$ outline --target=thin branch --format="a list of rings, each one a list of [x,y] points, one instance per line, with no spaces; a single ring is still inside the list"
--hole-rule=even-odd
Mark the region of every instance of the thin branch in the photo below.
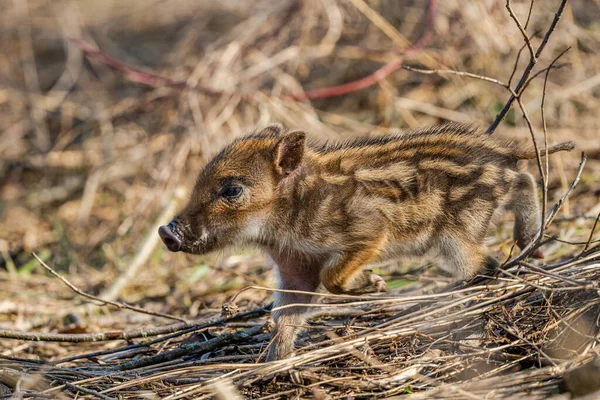
[[[570,194],[572,190],[576,187],[580,180],[583,169],[586,163],[587,159],[586,155],[582,151],[582,158],[577,171],[575,178],[565,193],[554,206],[550,212],[546,220],[546,226],[550,225],[554,218],[557,214],[566,199]]]
[[[580,180],[581,174],[588,158],[582,152],[582,159],[579,165],[577,173],[575,178],[568,189],[554,206],[546,218],[545,225],[548,226],[552,221],[562,206],[565,200],[570,194],[572,190],[576,187]],[[533,240],[523,249],[521,249],[521,253],[513,259],[506,263],[505,268],[508,268],[516,265],[530,255],[533,250],[539,248],[543,242],[540,240]]]
[[[454,75],[476,79],[492,83],[507,88],[508,86],[507,84],[497,79],[485,76],[472,73],[452,70],[442,69],[421,69],[409,66],[403,65],[402,68],[406,70],[420,73],[429,75],[434,74],[449,74]]]
[[[115,400],[116,398],[108,396],[94,390],[81,386],[73,384],[69,382],[65,382],[64,385],[68,388],[77,392],[82,392],[103,400]]]
[[[573,245],[587,245],[589,246],[591,244],[600,243],[600,239],[594,240],[590,240],[583,242],[579,241],[571,241],[562,239],[555,235],[550,236],[546,235],[547,237],[544,241],[543,243],[545,244],[550,242],[555,241],[566,244]],[[591,234],[593,234],[595,229],[596,221],[592,229]],[[587,249],[582,250],[586,252]]]
[[[557,280],[567,282],[574,285],[584,287],[588,286],[588,282],[580,281],[556,274],[543,269],[532,264],[524,261],[520,261],[519,264],[543,276],[550,277]]]
[[[547,180],[542,163],[541,156],[535,135],[532,123],[528,115],[527,111],[522,103],[520,96],[516,96],[517,102],[523,114],[523,116],[526,121],[533,143],[536,156],[537,165],[541,176],[542,181],[542,185],[545,189],[547,186],[546,180]],[[543,236],[543,228],[536,239],[536,243],[539,243],[539,241]],[[544,195],[544,202],[545,200],[545,193]],[[543,220],[542,221],[542,225],[544,225]]]
[[[518,68],[518,64],[520,60],[521,55],[526,46],[524,43],[521,48],[519,50],[515,59],[513,66],[513,68],[509,77],[508,82],[509,87],[512,86],[512,81],[516,72]]]
[[[374,85],[378,82],[384,79],[392,73],[399,69],[403,62],[403,57],[387,64],[373,73],[361,79],[337,86],[317,89],[285,96],[284,98],[295,100],[302,100],[324,98],[335,97],[354,92],[367,88]]]
[[[139,67],[128,64],[105,53],[81,39],[74,38],[70,40],[88,57],[124,73],[126,78],[130,81],[157,87],[165,86],[183,89],[197,90],[210,95],[220,95],[222,92],[199,86],[193,86],[182,80],[176,80],[170,77],[152,72],[145,71]],[[283,96],[288,99],[299,100],[339,96],[369,87],[382,80],[401,67],[403,60],[402,56],[397,59],[388,63],[370,75],[356,81],[334,87],[324,88],[296,94]],[[404,56],[421,48],[430,40],[437,7],[437,0],[429,0],[425,29],[421,37],[404,52]]]
[[[126,340],[168,334],[191,328],[189,332],[203,329],[246,318],[263,316],[269,312],[266,308],[261,307],[242,313],[237,314],[229,318],[219,318],[207,321],[202,319],[194,320],[168,325],[145,329],[138,329],[126,331],[119,331],[79,334],[42,333],[0,329],[0,338],[5,338],[32,341],[43,341],[66,342],[78,343],[83,342],[93,342],[119,340]]]
[[[105,305],[110,305],[122,309],[127,309],[135,312],[184,322],[186,321],[185,319],[167,314],[156,312],[146,309],[134,306],[128,305],[124,303],[103,299],[85,292],[77,287],[45,263],[36,253],[32,253],[33,257],[49,272],[60,280],[76,293],[83,297],[102,303]]]
[[[207,341],[181,344],[178,348],[151,356],[123,363],[118,367],[122,370],[128,370],[161,363],[177,359],[187,355],[200,354],[213,350],[224,345],[237,344],[248,340],[253,336],[261,332],[263,328],[262,324],[245,330],[231,332],[227,332]]]
[[[523,37],[525,43],[529,51],[530,55],[530,59],[534,60],[534,62],[537,62],[537,58],[536,56],[530,40],[525,30],[521,24],[518,18],[512,9],[510,4],[510,0],[507,0],[506,7],[508,11],[510,16],[513,20],[517,26]],[[527,21],[529,23],[529,17]]]
[[[402,68],[406,70],[423,74],[430,75],[434,74],[439,75],[447,74],[470,78],[492,83],[502,87],[508,90],[511,94],[515,93],[510,88],[510,79],[509,83],[505,83],[495,78],[468,72],[444,69],[424,69],[403,65]],[[560,53],[554,60],[551,65],[537,72],[527,80],[521,91],[522,93],[534,79],[552,69],[559,69],[569,64],[564,64],[554,65],[556,61],[570,49],[570,47]]]
[[[552,69],[560,69],[571,64],[567,63],[554,65],[558,59],[559,59],[567,52],[572,48],[570,46],[565,49],[553,60],[549,66],[538,71],[530,77],[527,81],[523,86],[520,93],[523,93],[532,81],[536,79],[539,76],[546,73]]]
[[[584,248],[581,254],[582,254],[586,251],[587,251],[591,243],[595,243],[599,241],[600,241],[600,239],[595,241],[592,240],[597,226],[600,219],[600,213],[599,213],[596,218],[595,220],[589,236]]]
[[[526,31],[528,27],[531,20],[532,13],[534,2],[536,0],[531,0],[526,21],[524,28],[525,32]]]
[[[556,27],[563,14],[567,1],[568,0],[562,0],[561,3],[549,28],[545,34],[540,45],[534,55],[530,60],[521,77],[514,91],[515,93],[509,99],[501,111],[497,115],[492,123],[487,130],[487,134],[493,134],[500,123],[508,112],[517,96],[520,95],[522,87],[526,83],[528,78],[537,62],[549,39]]]
[[[209,326],[201,327],[194,326],[194,327],[179,330],[175,332],[150,341],[133,344],[111,349],[81,354],[61,359],[53,362],[57,365],[80,359],[93,358],[100,356],[123,352],[143,347],[147,348],[157,343],[164,342],[176,337],[184,335],[188,333],[196,332],[219,324],[217,323]],[[261,316],[268,313],[272,307],[272,303],[264,307],[245,312],[239,313],[232,317],[224,319],[220,323],[225,323],[245,320]]]
[[[547,85],[550,71],[553,69],[554,65],[569,49],[569,47],[560,53],[550,64],[546,69],[543,86],[541,103],[540,107],[541,111],[541,116],[543,128],[544,146],[545,157],[544,160],[544,170],[541,169],[541,165],[539,165],[543,188],[542,199],[542,205],[540,229],[537,240],[538,244],[543,239],[546,226],[544,222],[546,217],[547,207],[548,186],[549,166],[547,130],[547,126],[545,116],[545,111],[544,107],[547,89]],[[532,129],[531,132],[535,146],[535,140]],[[535,74],[528,82],[536,77],[539,74]],[[526,83],[523,90],[525,90],[527,83]]]

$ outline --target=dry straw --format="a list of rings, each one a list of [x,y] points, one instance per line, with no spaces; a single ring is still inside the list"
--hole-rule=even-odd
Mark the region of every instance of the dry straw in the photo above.
[[[1,112],[0,171],[11,176],[25,170],[37,178],[37,190],[10,187],[8,191],[24,191],[22,217],[58,208],[58,216],[69,222],[65,237],[74,238],[67,251],[55,232],[41,223],[33,246],[7,236],[0,248],[9,271],[1,282],[16,297],[20,291],[50,287],[42,277],[21,278],[12,258],[33,247],[51,246],[52,262],[39,253],[36,260],[80,298],[99,307],[78,307],[72,296],[62,302],[50,296],[32,307],[28,318],[16,318],[20,330],[0,329],[0,343],[15,348],[0,351],[0,396],[7,387],[15,397],[58,398],[261,398],[388,398],[412,393],[415,398],[479,399],[568,397],[558,394],[562,376],[590,360],[598,353],[600,302],[600,248],[596,231],[600,210],[591,192],[586,163],[596,162],[593,156],[574,161],[544,157],[546,147],[586,118],[597,121],[596,111],[580,116],[569,101],[575,97],[580,108],[597,105],[591,89],[598,84],[598,62],[581,62],[588,54],[580,48],[600,50],[600,40],[576,23],[567,2],[506,2],[502,7],[484,2],[423,1],[414,3],[318,0],[199,5],[173,0],[170,10],[148,10],[147,2],[131,1],[129,13],[103,4],[16,2],[1,22],[17,31],[12,58],[1,65],[24,83],[0,89]],[[175,279],[154,259],[156,238],[150,233],[158,215],[171,215],[181,194],[181,181],[192,180],[198,166],[233,136],[275,120],[333,139],[373,131],[376,125],[414,127],[447,120],[489,120],[488,133],[500,134],[499,123],[521,115],[525,121],[511,121],[532,140],[538,154],[537,167],[542,184],[545,226],[534,241],[519,254],[510,254],[494,276],[479,276],[471,282],[444,284],[444,277],[425,274],[418,283],[385,296],[357,297],[324,295],[314,307],[322,316],[311,322],[294,357],[270,363],[259,362],[269,343],[266,298],[272,291],[253,277],[262,273],[249,256],[238,257],[233,270],[223,267],[218,272],[228,281],[240,274],[250,288],[217,294],[206,289],[202,300],[211,305],[200,316],[186,317],[195,306],[181,307],[186,297],[179,292],[155,295],[170,307],[138,307],[118,300],[140,289],[148,299],[162,280]],[[157,27],[177,27],[177,39],[161,49],[160,38],[134,56],[113,42],[109,33],[136,32],[142,36]],[[45,32],[47,43],[59,43],[66,57],[64,72],[52,86],[44,68],[36,68],[39,31]],[[58,332],[53,317],[67,304],[107,330],[84,328],[81,332]],[[551,78],[568,67],[594,75],[562,88]],[[52,266],[66,256],[83,266],[73,275]],[[108,278],[80,260],[92,260],[101,248]],[[544,244],[549,262],[535,265],[527,257]],[[135,254],[130,267],[120,260],[124,254]],[[565,23],[574,37],[556,34]],[[488,48],[498,60],[477,54]],[[48,18],[50,8],[62,29]],[[224,314],[218,318],[215,308],[223,305]],[[181,320],[164,326],[164,318]],[[112,21],[104,33],[101,21]],[[469,29],[455,28],[470,20]],[[497,117],[483,110],[495,109]]]

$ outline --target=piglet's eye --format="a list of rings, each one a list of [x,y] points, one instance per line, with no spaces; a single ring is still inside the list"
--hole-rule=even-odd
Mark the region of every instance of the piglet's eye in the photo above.
[[[235,199],[239,197],[242,193],[243,189],[241,186],[237,185],[226,185],[221,191],[221,196],[227,199]]]

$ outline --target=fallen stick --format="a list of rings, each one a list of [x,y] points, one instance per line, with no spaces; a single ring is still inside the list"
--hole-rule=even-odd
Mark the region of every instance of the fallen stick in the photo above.
[[[235,316],[228,318],[219,318],[211,321],[199,320],[194,320],[168,325],[145,329],[140,329],[125,331],[120,331],[78,334],[42,333],[11,330],[4,329],[0,330],[0,338],[4,338],[33,341],[73,342],[73,343],[106,341],[115,340],[126,340],[143,337],[154,336],[172,333],[186,329],[191,328],[189,332],[214,326],[244,318],[258,317],[268,313],[268,309],[260,307],[246,312],[236,314]],[[141,344],[142,346],[147,344]]]
[[[223,345],[228,345],[235,344],[246,341],[253,336],[261,332],[263,328],[262,324],[248,329],[234,332],[227,332],[207,341],[202,342],[188,343],[181,344],[178,348],[151,356],[123,363],[119,366],[120,370],[128,370],[143,367],[173,360],[188,355],[204,353],[215,349]]]

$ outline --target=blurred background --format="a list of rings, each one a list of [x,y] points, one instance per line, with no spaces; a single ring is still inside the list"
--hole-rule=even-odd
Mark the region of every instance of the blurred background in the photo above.
[[[488,76],[515,85],[530,57],[526,48],[521,54],[515,75],[510,75],[524,40],[502,1],[363,0],[209,1],[163,0],[133,1],[0,0],[0,328],[27,330],[43,329],[67,332],[123,328],[148,323],[150,316],[105,310],[89,314],[73,328],[62,318],[69,312],[82,314],[72,291],[41,269],[32,251],[83,290],[104,297],[140,304],[150,309],[191,318],[218,313],[223,302],[246,285],[275,285],[271,268],[257,251],[242,249],[204,257],[168,253],[158,241],[157,225],[166,223],[184,202],[203,163],[234,137],[277,121],[324,139],[340,139],[397,129],[411,129],[448,121],[467,122],[486,128],[508,99],[508,90],[492,83],[449,74],[425,74],[400,68],[401,64],[423,69],[450,69]],[[583,150],[590,158],[576,189],[549,232],[574,241],[586,239],[598,209],[600,166],[600,0],[570,1],[535,70],[546,67],[561,51],[570,48],[549,75],[544,105],[549,144],[572,139],[578,144],[575,152],[550,157],[549,202],[557,201],[573,178]],[[428,279],[452,280],[437,270],[428,259],[380,268],[393,289]],[[556,0],[535,1],[528,29],[535,48],[539,44],[560,2]],[[494,134],[531,146],[531,137],[516,103]],[[543,130],[540,110],[544,74],[531,82],[523,100],[540,141]],[[511,216],[505,217],[491,235],[490,244],[498,257],[508,257],[511,245]],[[28,343],[5,350],[4,354],[68,352],[69,346],[40,346]],[[239,306],[252,307],[268,302],[268,292],[246,295]],[[529,12],[529,1],[514,1],[513,9],[523,24]],[[550,261],[568,252],[558,242],[549,252]],[[370,79],[382,67],[384,79]],[[536,174],[535,161],[527,167]]]

